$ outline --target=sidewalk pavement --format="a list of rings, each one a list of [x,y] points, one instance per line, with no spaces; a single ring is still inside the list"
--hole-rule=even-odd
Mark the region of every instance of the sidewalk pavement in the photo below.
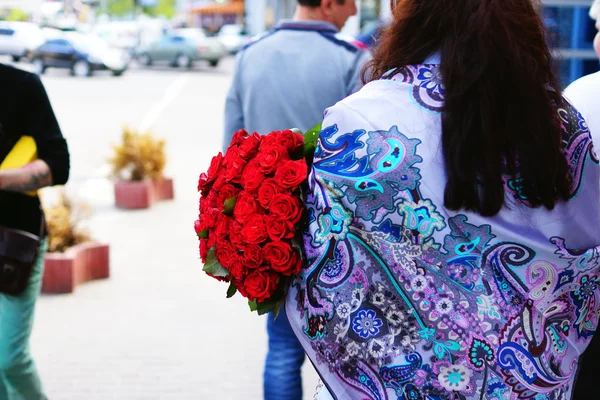
[[[111,245],[111,276],[109,280],[84,284],[72,295],[42,296],[38,304],[32,343],[33,352],[50,400],[107,400],[262,399],[262,373],[267,341],[265,318],[250,313],[243,298],[225,299],[226,286],[204,275],[198,254],[198,243],[192,226],[198,212],[197,177],[220,147],[221,122],[213,117],[222,113],[222,98],[198,97],[198,88],[189,84],[155,127],[154,132],[169,132],[167,148],[169,159],[168,174],[175,178],[176,200],[159,204],[145,211],[118,211],[113,205],[112,184],[101,177],[70,189],[93,204],[94,214],[91,224],[94,237]],[[317,383],[316,373],[307,360],[304,371],[305,399],[311,399]],[[195,113],[202,108],[202,115],[213,116],[194,125],[178,125],[175,130],[171,124]],[[227,84],[214,78],[203,90],[224,93],[223,89],[210,86]]]
[[[225,299],[226,287],[203,274],[197,252],[197,240],[194,236],[193,222],[197,208],[193,182],[179,180],[176,189],[177,201],[159,204],[147,211],[132,212],[116,211],[104,214],[93,221],[95,236],[111,243],[112,277],[107,281],[90,283],[79,287],[73,295],[42,296],[38,305],[33,343],[33,351],[50,399],[66,400],[153,399],[262,399],[262,368],[266,347],[265,318],[250,313],[242,298]],[[317,380],[307,360],[305,378],[307,399],[314,391]]]

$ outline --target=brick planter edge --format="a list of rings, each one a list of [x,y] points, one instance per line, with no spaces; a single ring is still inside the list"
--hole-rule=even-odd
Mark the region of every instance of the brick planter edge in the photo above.
[[[47,253],[45,259],[45,269],[43,278],[42,289],[42,293],[59,294],[73,293],[78,285],[90,281],[109,278],[110,272],[109,245],[92,242],[77,245],[69,249],[64,253]]]

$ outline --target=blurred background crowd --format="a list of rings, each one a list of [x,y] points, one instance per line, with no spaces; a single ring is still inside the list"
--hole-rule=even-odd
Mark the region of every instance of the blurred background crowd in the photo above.
[[[189,67],[196,61],[207,61],[214,67],[224,58],[235,53],[253,37],[273,27],[282,19],[291,18],[296,3],[292,0],[28,0],[0,0],[0,55],[10,56],[14,60],[30,63],[34,72],[42,73],[47,68],[59,67],[70,68],[74,75],[91,75],[96,69],[106,69],[120,76],[135,60],[145,67],[163,62],[179,67]],[[595,33],[594,23],[587,17],[591,0],[543,0],[543,11],[550,33],[549,40],[560,62],[561,80],[565,86],[580,77],[598,70],[598,60],[591,47]],[[388,23],[391,13],[389,0],[360,0],[359,13],[346,24],[343,33],[353,37],[368,46],[373,46],[381,29]]]

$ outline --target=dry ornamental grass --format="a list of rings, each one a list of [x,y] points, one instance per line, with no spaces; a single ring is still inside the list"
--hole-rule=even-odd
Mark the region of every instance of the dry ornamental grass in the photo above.
[[[50,207],[44,209],[48,231],[48,238],[49,252],[63,252],[76,245],[90,241],[90,236],[88,232],[81,227],[81,223],[89,218],[90,210],[88,206],[84,205],[75,207],[65,194],[64,190],[60,190],[57,203]]]
[[[161,139],[156,139],[149,133],[144,134],[138,133],[126,127],[123,133],[122,143],[118,145],[114,146],[114,156],[109,160],[113,167],[113,174],[120,179],[135,181],[140,181],[146,179],[157,179],[161,178],[166,164],[165,141]]]

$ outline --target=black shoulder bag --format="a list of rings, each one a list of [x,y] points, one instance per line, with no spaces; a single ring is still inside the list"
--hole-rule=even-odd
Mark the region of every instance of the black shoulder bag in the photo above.
[[[16,296],[20,295],[26,290],[36,262],[39,254],[40,243],[43,235],[45,223],[43,211],[39,236],[23,231],[0,226],[0,293]],[[0,160],[4,160],[17,142],[19,138],[11,138],[3,132],[0,126]],[[0,212],[10,212],[13,210],[0,210]]]

